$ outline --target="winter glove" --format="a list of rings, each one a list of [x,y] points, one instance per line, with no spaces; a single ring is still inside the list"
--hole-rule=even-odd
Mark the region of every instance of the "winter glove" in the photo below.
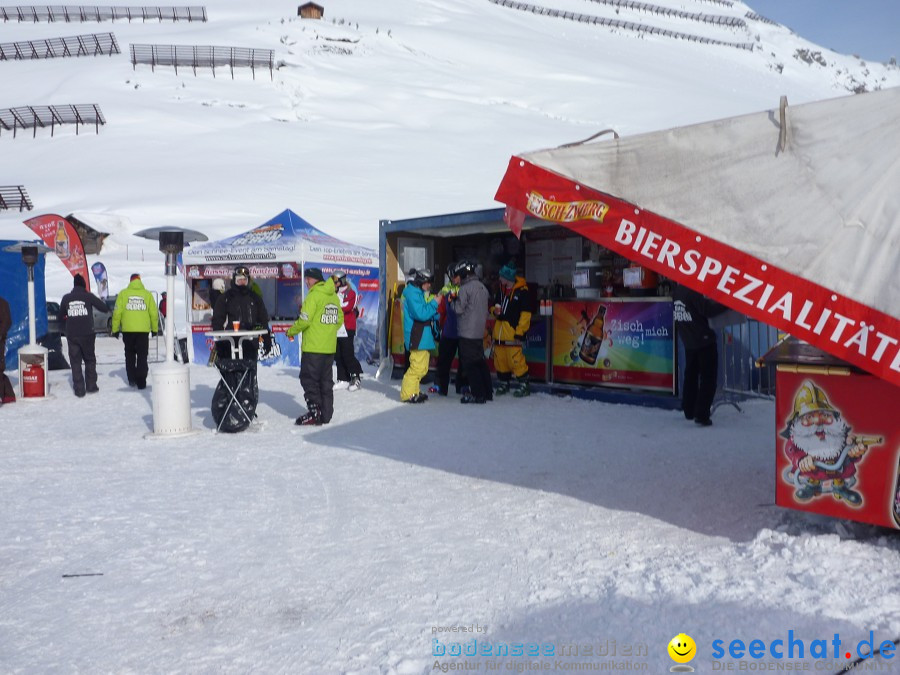
[[[120,339],[121,332],[117,331],[112,335],[116,340]]]
[[[516,334],[515,336],[514,334],[514,339],[519,342],[525,342],[525,336],[521,334]]]
[[[263,346],[263,353],[269,353],[272,348],[272,338],[271,331],[262,336]]]

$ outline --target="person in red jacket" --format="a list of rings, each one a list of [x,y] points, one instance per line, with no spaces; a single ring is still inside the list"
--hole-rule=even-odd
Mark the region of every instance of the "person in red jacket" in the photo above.
[[[337,271],[331,275],[340,301],[344,319],[344,325],[338,332],[336,357],[337,375],[337,381],[347,383],[349,391],[359,390],[362,371],[361,365],[355,355],[355,348],[354,341],[357,327],[358,307],[358,296],[348,282],[346,272]]]

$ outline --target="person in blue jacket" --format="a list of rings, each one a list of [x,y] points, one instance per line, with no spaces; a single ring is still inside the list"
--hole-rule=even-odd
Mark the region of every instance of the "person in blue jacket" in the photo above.
[[[408,282],[402,294],[402,304],[405,346],[409,353],[409,366],[402,380],[400,393],[402,402],[421,403],[427,400],[428,396],[420,391],[420,380],[427,374],[430,356],[429,351],[434,349],[436,345],[433,327],[439,318],[438,301],[430,293],[433,277],[428,269],[417,270],[412,280]]]

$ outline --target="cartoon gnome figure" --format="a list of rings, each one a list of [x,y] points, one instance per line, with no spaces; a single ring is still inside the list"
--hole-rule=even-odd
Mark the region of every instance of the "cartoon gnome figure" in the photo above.
[[[784,480],[796,488],[794,495],[798,501],[805,502],[828,493],[854,507],[861,506],[862,496],[852,488],[856,483],[856,465],[863,457],[871,440],[850,435],[850,428],[842,419],[841,413],[831,405],[825,392],[807,379],[798,391],[794,401],[793,412],[781,434],[786,439],[784,451],[792,466],[784,471]]]

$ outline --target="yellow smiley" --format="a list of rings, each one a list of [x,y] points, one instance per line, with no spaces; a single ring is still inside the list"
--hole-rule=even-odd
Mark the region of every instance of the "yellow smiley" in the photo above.
[[[693,639],[684,633],[681,633],[671,639],[668,645],[668,653],[671,659],[678,663],[686,663],[692,660],[696,653],[696,645]]]

